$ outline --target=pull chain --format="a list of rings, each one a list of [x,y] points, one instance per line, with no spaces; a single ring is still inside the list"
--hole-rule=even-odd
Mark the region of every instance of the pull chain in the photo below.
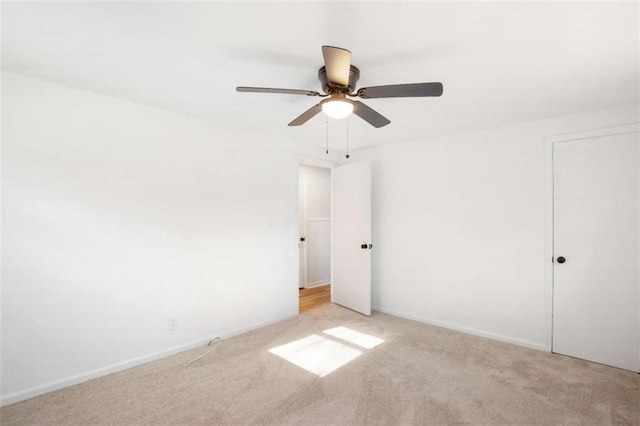
[[[346,142],[346,158],[348,159],[350,158],[349,151],[349,118],[347,117],[347,128],[346,137],[347,135]]]
[[[325,115],[326,123],[326,148],[325,152],[328,156],[328,143],[329,139],[328,130],[328,116]]]

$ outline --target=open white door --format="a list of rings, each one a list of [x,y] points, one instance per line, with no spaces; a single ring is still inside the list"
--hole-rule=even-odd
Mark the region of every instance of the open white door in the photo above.
[[[332,207],[332,302],[366,315],[371,315],[371,173],[369,163],[358,163],[334,168],[332,174],[333,197]]]

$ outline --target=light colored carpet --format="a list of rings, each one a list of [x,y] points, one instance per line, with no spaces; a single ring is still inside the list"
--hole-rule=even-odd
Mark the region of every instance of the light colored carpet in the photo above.
[[[54,424],[58,425],[127,424],[437,424],[640,424],[640,375],[567,357],[540,352],[377,313],[368,318],[334,305],[328,305],[290,320],[220,342],[211,353],[186,368],[183,364],[203,352],[201,348],[5,407],[0,412],[3,424]],[[271,348],[314,334],[340,342],[322,331],[337,326],[342,326],[384,339],[384,343],[370,349],[359,348],[362,355],[324,377],[319,377],[269,352]],[[346,342],[351,349],[359,347]]]

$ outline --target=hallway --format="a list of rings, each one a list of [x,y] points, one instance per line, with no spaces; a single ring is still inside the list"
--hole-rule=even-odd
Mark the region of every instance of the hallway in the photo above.
[[[299,312],[302,313],[325,305],[331,303],[331,285],[326,285],[305,289],[299,289]]]

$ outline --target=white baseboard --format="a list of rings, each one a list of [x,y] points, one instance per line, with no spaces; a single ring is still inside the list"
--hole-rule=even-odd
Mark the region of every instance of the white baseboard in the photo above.
[[[150,354],[134,358],[89,371],[73,376],[61,379],[4,396],[0,401],[0,406],[4,406],[35,397],[39,395],[71,386],[127,369],[154,361],[207,344],[215,336],[211,336],[204,339],[198,340],[191,343],[174,347]],[[294,313],[263,322],[254,324],[243,328],[221,333],[218,337],[222,339],[228,338],[298,316],[298,311]]]
[[[457,325],[445,322],[438,321],[400,313],[378,306],[372,306],[372,310],[402,318],[457,331],[498,341],[512,344],[528,348],[542,351],[546,351],[544,344],[529,341],[510,337],[480,330]]]
[[[222,339],[233,337],[251,331],[261,328],[293,318],[298,316],[299,314],[297,307],[296,306],[296,311],[293,313],[262,322],[250,325],[249,326],[227,332],[223,332],[218,336]],[[206,341],[208,343],[210,339]]]
[[[329,285],[330,283],[330,281],[324,280],[319,280],[321,281],[316,281],[311,283],[307,283],[305,287],[307,289],[320,286]]]

